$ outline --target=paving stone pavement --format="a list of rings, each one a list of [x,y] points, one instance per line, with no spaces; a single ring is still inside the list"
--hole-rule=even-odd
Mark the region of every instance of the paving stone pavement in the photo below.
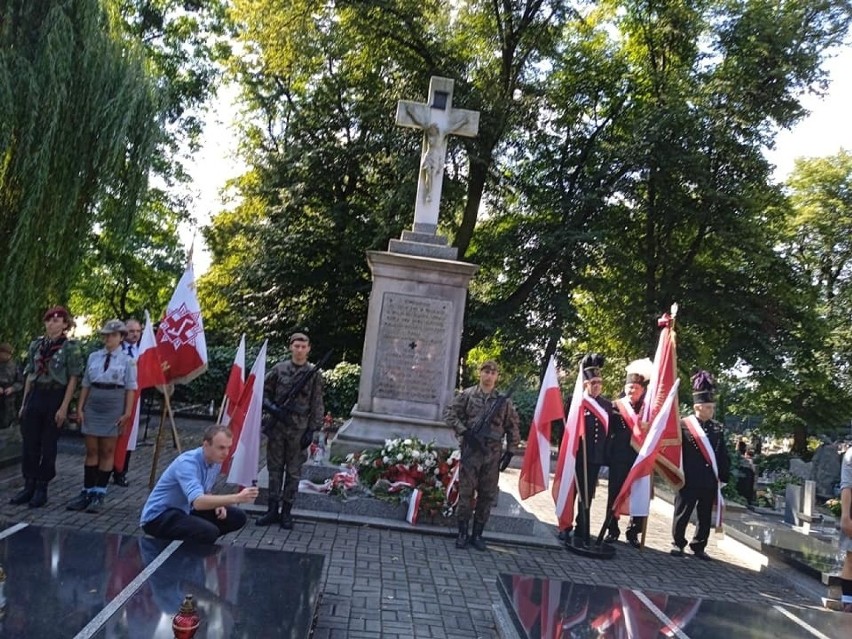
[[[669,556],[671,507],[655,503],[648,527],[647,547],[640,551],[618,542],[616,558],[606,561],[582,558],[560,549],[490,543],[490,551],[456,550],[452,536],[364,526],[298,519],[292,532],[273,527],[260,528],[250,524],[219,543],[266,549],[310,552],[324,554],[323,591],[313,638],[452,638],[498,637],[491,606],[501,602],[495,581],[501,572],[574,580],[581,583],[647,589],[685,596],[700,596],[731,601],[811,603],[774,571],[761,570],[750,559],[719,547],[714,539],[707,550],[716,560],[711,562]],[[49,504],[40,510],[8,505],[8,497],[22,485],[17,466],[0,470],[0,517],[7,522],[26,522],[38,525],[142,536],[137,519],[146,497],[153,447],[141,446],[133,455],[129,474],[130,488],[110,487],[105,511],[97,515],[65,511],[65,503],[78,494],[82,481],[83,441],[78,435],[62,435],[57,477],[50,485]],[[549,494],[537,495],[523,505],[544,522],[554,523],[553,504]],[[206,422],[179,420],[178,428],[185,448],[199,445]],[[160,473],[176,455],[170,441],[163,449],[158,466]],[[517,470],[510,469],[500,479],[506,489],[517,484]],[[592,522],[603,522],[604,499],[593,503]]]

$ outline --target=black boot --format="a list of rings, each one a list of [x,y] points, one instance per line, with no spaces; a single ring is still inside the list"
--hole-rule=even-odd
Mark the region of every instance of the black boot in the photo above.
[[[461,549],[465,549],[468,547],[470,539],[468,530],[469,522],[466,520],[458,520],[458,535],[455,544],[456,548]]]
[[[42,507],[47,504],[48,499],[47,488],[48,482],[42,481],[37,481],[33,495],[28,504],[30,508],[37,508]]]
[[[123,487],[129,487],[129,483],[127,479],[126,474],[122,472],[117,472],[113,471],[113,483],[118,486]]]
[[[268,508],[266,513],[258,518],[257,518],[255,522],[257,526],[267,526],[280,521],[281,519],[278,500],[269,499],[268,504]]]
[[[606,537],[604,539],[604,543],[611,544],[615,542],[619,539],[620,535],[620,530],[617,523],[609,527]]]
[[[475,549],[479,551],[483,551],[487,550],[487,545],[482,537],[482,533],[484,528],[484,524],[480,522],[474,521],[472,535],[470,539],[470,543],[473,547]]]
[[[21,505],[28,502],[32,499],[35,489],[35,485],[36,483],[34,479],[26,478],[24,487],[9,500],[9,503],[13,505]]]
[[[293,529],[293,518],[291,514],[292,503],[288,502],[283,502],[282,507],[280,521],[280,529],[291,530]]]

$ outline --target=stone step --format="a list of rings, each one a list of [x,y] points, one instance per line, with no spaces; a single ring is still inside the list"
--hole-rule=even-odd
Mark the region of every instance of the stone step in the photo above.
[[[321,493],[307,492],[300,492],[293,507],[301,511],[333,514],[344,520],[348,517],[368,517],[405,523],[408,505],[404,503],[395,503],[364,495],[354,494],[346,498]],[[535,534],[538,520],[524,509],[512,495],[501,491],[491,513],[487,527],[493,533],[522,536]],[[302,469],[302,478],[317,484],[321,484],[343,469],[335,465],[306,463]],[[265,466],[259,474],[258,482],[259,496],[255,504],[259,507],[265,507],[267,502],[268,472]],[[439,515],[433,517],[423,517],[421,522],[440,527],[454,528],[458,525],[455,517],[445,518]]]

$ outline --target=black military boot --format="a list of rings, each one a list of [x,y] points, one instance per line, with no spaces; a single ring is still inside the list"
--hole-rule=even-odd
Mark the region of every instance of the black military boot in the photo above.
[[[474,521],[472,535],[470,539],[470,543],[473,548],[479,551],[487,551],[487,545],[482,537],[482,533],[484,528],[484,524],[480,522]]]
[[[283,502],[282,507],[280,521],[280,528],[287,530],[292,530],[294,521],[291,513],[292,503],[288,502]]]
[[[617,522],[613,522],[608,529],[607,536],[603,539],[604,543],[611,544],[615,542],[619,539],[620,535],[620,530]]]
[[[21,505],[30,501],[32,498],[35,491],[35,479],[26,478],[24,487],[9,500],[9,503],[13,505]]]
[[[270,499],[268,502],[267,512],[263,515],[257,518],[255,522],[257,526],[267,526],[281,521],[281,517],[279,509],[279,500]]]
[[[29,502],[28,506],[31,508],[38,508],[46,505],[48,498],[47,488],[48,482],[42,481],[36,481],[35,489],[32,497]]]
[[[461,549],[465,549],[468,547],[470,539],[468,530],[469,522],[466,520],[458,520],[458,535],[455,544],[456,548]]]

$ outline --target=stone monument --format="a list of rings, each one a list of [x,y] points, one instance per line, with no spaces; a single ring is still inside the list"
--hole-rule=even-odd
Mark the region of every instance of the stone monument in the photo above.
[[[398,105],[396,120],[398,125],[422,130],[423,138],[413,227],[398,240],[391,240],[387,251],[368,251],[367,258],[373,278],[362,357],[358,401],[331,446],[333,456],[382,446],[386,438],[416,437],[443,447],[456,447],[455,435],[442,421],[443,410],[454,394],[468,285],[478,266],[456,260],[458,251],[437,233],[438,217],[448,135],[472,137],[478,133],[479,112],[452,108],[454,81],[434,76],[430,81],[428,101],[423,103],[401,100]]]

